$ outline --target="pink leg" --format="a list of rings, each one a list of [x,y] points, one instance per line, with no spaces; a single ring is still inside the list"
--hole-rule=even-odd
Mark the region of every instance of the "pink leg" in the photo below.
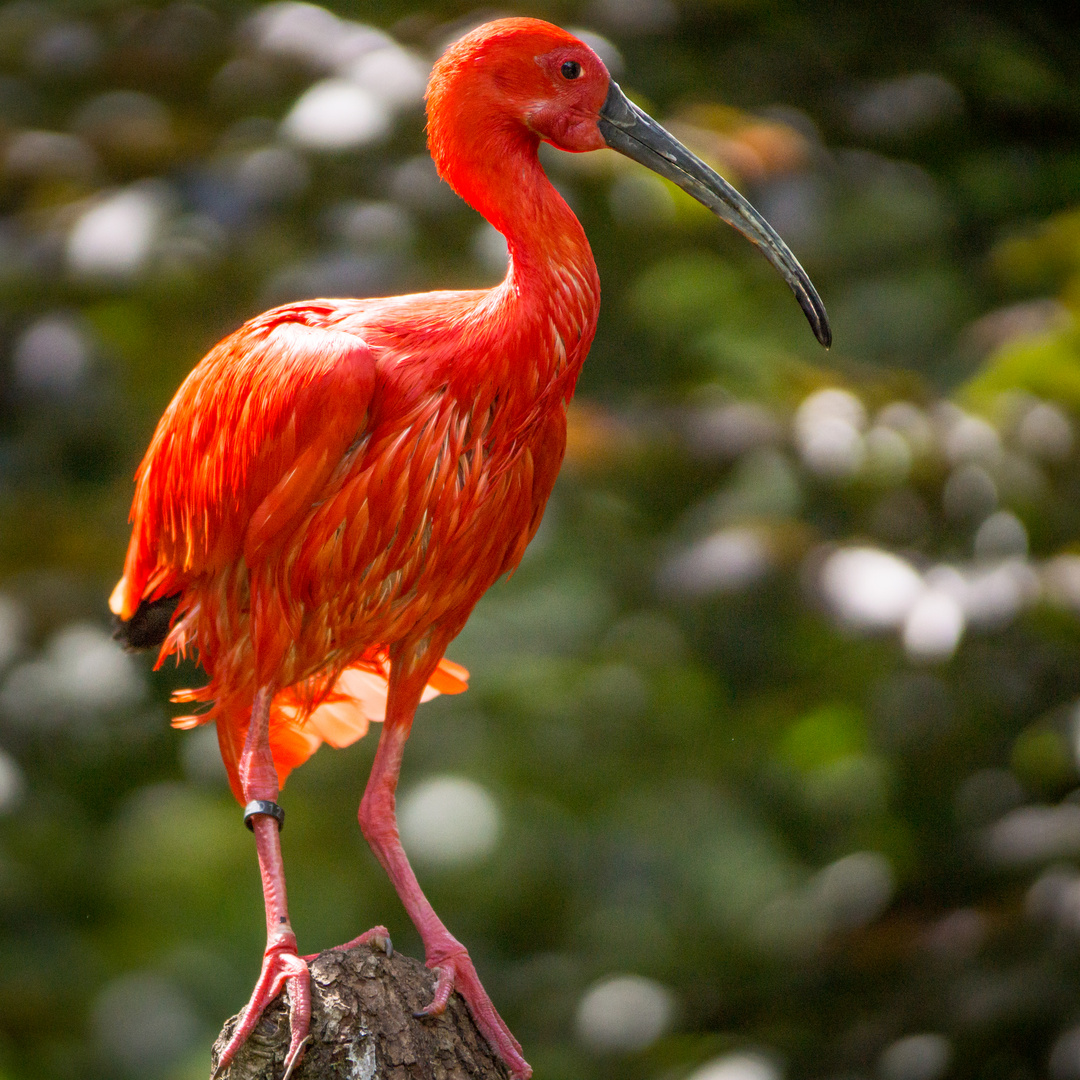
[[[523,1057],[521,1047],[496,1010],[480,982],[466,948],[452,936],[424,896],[400,842],[396,821],[395,794],[403,752],[426,675],[413,694],[392,677],[387,712],[371,773],[359,810],[360,827],[379,861],[383,865],[424,942],[427,966],[438,974],[433,1000],[419,1015],[437,1015],[445,1009],[451,992],[456,988],[466,1002],[479,1030],[506,1064],[515,1080],[528,1080],[533,1071]]]
[[[302,1056],[307,1039],[311,1012],[309,974],[306,964],[297,956],[297,942],[288,918],[285,880],[277,821],[264,813],[251,818],[262,879],[267,927],[267,943],[261,972],[252,995],[215,1069],[213,1080],[223,1072],[254,1029],[265,1009],[285,987],[289,989],[291,1038],[282,1080],[288,1080]],[[269,688],[264,688],[256,695],[244,748],[239,763],[239,773],[245,799],[276,802],[279,789],[269,744],[269,709],[273,694]]]
[[[393,956],[393,945],[387,929],[382,926],[376,926],[353,939],[343,944],[331,947],[328,951],[347,951],[357,946],[367,944],[372,945],[381,950],[389,957]],[[316,953],[300,957],[306,962],[310,962],[316,959],[320,954]]]

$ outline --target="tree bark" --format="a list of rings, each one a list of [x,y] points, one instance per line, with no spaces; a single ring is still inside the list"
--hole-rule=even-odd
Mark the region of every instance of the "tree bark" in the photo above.
[[[324,952],[311,962],[312,1013],[309,1043],[292,1080],[507,1080],[508,1073],[476,1028],[464,1002],[454,993],[443,1016],[417,1018],[412,1014],[432,1001],[434,975],[415,959],[395,954],[392,958],[366,944],[344,951]],[[289,1039],[288,1013],[284,995],[272,1004],[220,1080],[280,1080]],[[238,1018],[228,1020],[211,1053],[214,1067]]]

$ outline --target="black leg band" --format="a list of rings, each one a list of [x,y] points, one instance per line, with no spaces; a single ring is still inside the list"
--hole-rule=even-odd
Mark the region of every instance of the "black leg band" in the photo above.
[[[283,829],[285,813],[283,808],[275,802],[268,800],[253,800],[244,807],[244,823],[250,831],[254,831],[252,820],[256,815],[267,815],[277,821],[279,830]]]

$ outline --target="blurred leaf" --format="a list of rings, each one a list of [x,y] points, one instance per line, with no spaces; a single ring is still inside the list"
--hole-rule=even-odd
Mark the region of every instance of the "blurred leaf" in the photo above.
[[[1041,224],[1033,234],[1017,236],[1000,242],[991,252],[991,266],[994,273],[1013,288],[1027,292],[1046,290],[1057,292],[1068,278],[1080,271],[1080,208],[1056,215]]]
[[[780,760],[802,772],[809,772],[861,753],[866,747],[865,721],[856,711],[845,705],[836,704],[824,706],[795,721],[781,737],[777,750]]]
[[[1059,402],[1076,412],[1080,412],[1080,331],[1071,329],[1031,339],[1020,339],[1006,346],[996,355],[991,357],[981,372],[964,387],[962,396],[982,410],[992,410],[1000,395],[1011,390],[1021,389],[1050,400]]]
[[[697,252],[656,263],[638,277],[629,297],[633,317],[642,326],[659,334],[690,338],[715,325],[739,324],[745,317],[749,301],[739,273],[734,267],[712,254]]]
[[[1015,742],[1011,757],[1011,767],[1027,789],[1043,797],[1056,797],[1077,783],[1077,772],[1071,749],[1063,736],[1054,729],[1037,727],[1026,730]]]

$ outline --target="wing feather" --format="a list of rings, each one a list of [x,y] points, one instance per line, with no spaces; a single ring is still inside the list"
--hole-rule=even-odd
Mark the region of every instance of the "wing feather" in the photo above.
[[[130,619],[140,603],[178,592],[192,579],[222,569],[243,557],[251,568],[283,545],[322,491],[351,444],[363,434],[375,387],[375,359],[363,337],[328,326],[327,308],[291,306],[261,315],[218,344],[189,375],[163,416],[137,475],[132,514],[133,530],[122,579],[109,602],[120,619]]]

